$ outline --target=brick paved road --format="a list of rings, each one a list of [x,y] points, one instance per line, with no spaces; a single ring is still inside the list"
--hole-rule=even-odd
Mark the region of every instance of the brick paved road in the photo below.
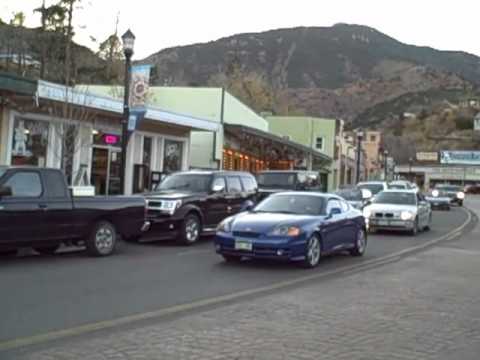
[[[82,338],[63,342],[47,349],[28,353],[16,353],[10,358],[39,360],[94,359],[102,360],[209,359],[413,359],[473,359],[478,360],[480,352],[480,283],[477,278],[480,273],[480,228],[476,227],[475,231],[457,243],[447,243],[390,265],[345,277],[311,284],[307,286],[172,320],[137,328],[113,332],[92,334]],[[480,202],[471,203],[479,211]]]

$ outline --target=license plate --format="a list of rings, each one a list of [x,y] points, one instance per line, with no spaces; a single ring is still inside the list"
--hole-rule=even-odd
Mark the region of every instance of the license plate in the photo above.
[[[235,250],[252,251],[253,247],[252,242],[247,240],[235,240]]]
[[[390,223],[386,220],[379,220],[378,223],[379,226],[388,226],[389,224]]]

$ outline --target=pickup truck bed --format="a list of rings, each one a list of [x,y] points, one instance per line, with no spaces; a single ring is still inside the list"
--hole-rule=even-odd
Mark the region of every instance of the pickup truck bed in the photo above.
[[[89,253],[98,256],[110,255],[114,251],[118,235],[126,239],[139,237],[145,227],[145,200],[141,197],[126,196],[110,197],[99,196],[91,197],[72,197],[66,183],[63,175],[60,171],[55,169],[12,167],[2,167],[0,171],[0,250],[8,250],[20,247],[32,247],[40,252],[52,253],[63,243],[78,245],[85,244]]]

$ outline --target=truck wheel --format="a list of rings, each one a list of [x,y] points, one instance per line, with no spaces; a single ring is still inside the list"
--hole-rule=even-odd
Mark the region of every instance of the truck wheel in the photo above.
[[[181,244],[186,245],[191,245],[195,243],[199,240],[201,231],[201,222],[198,216],[192,213],[186,216],[182,224],[181,232],[179,240]]]
[[[34,250],[40,254],[45,255],[51,255],[55,254],[58,249],[59,249],[60,245],[50,245],[52,246],[38,247],[34,247]]]
[[[116,245],[117,235],[116,230],[114,225],[107,221],[98,221],[95,225],[91,233],[86,242],[86,246],[88,254],[94,256],[107,256],[113,253]]]

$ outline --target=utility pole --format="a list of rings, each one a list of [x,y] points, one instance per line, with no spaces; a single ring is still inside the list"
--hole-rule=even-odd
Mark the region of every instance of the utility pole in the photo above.
[[[361,144],[363,137],[363,132],[359,131],[357,133],[357,145],[356,164],[356,183],[357,185],[360,181],[360,174],[361,154]]]

